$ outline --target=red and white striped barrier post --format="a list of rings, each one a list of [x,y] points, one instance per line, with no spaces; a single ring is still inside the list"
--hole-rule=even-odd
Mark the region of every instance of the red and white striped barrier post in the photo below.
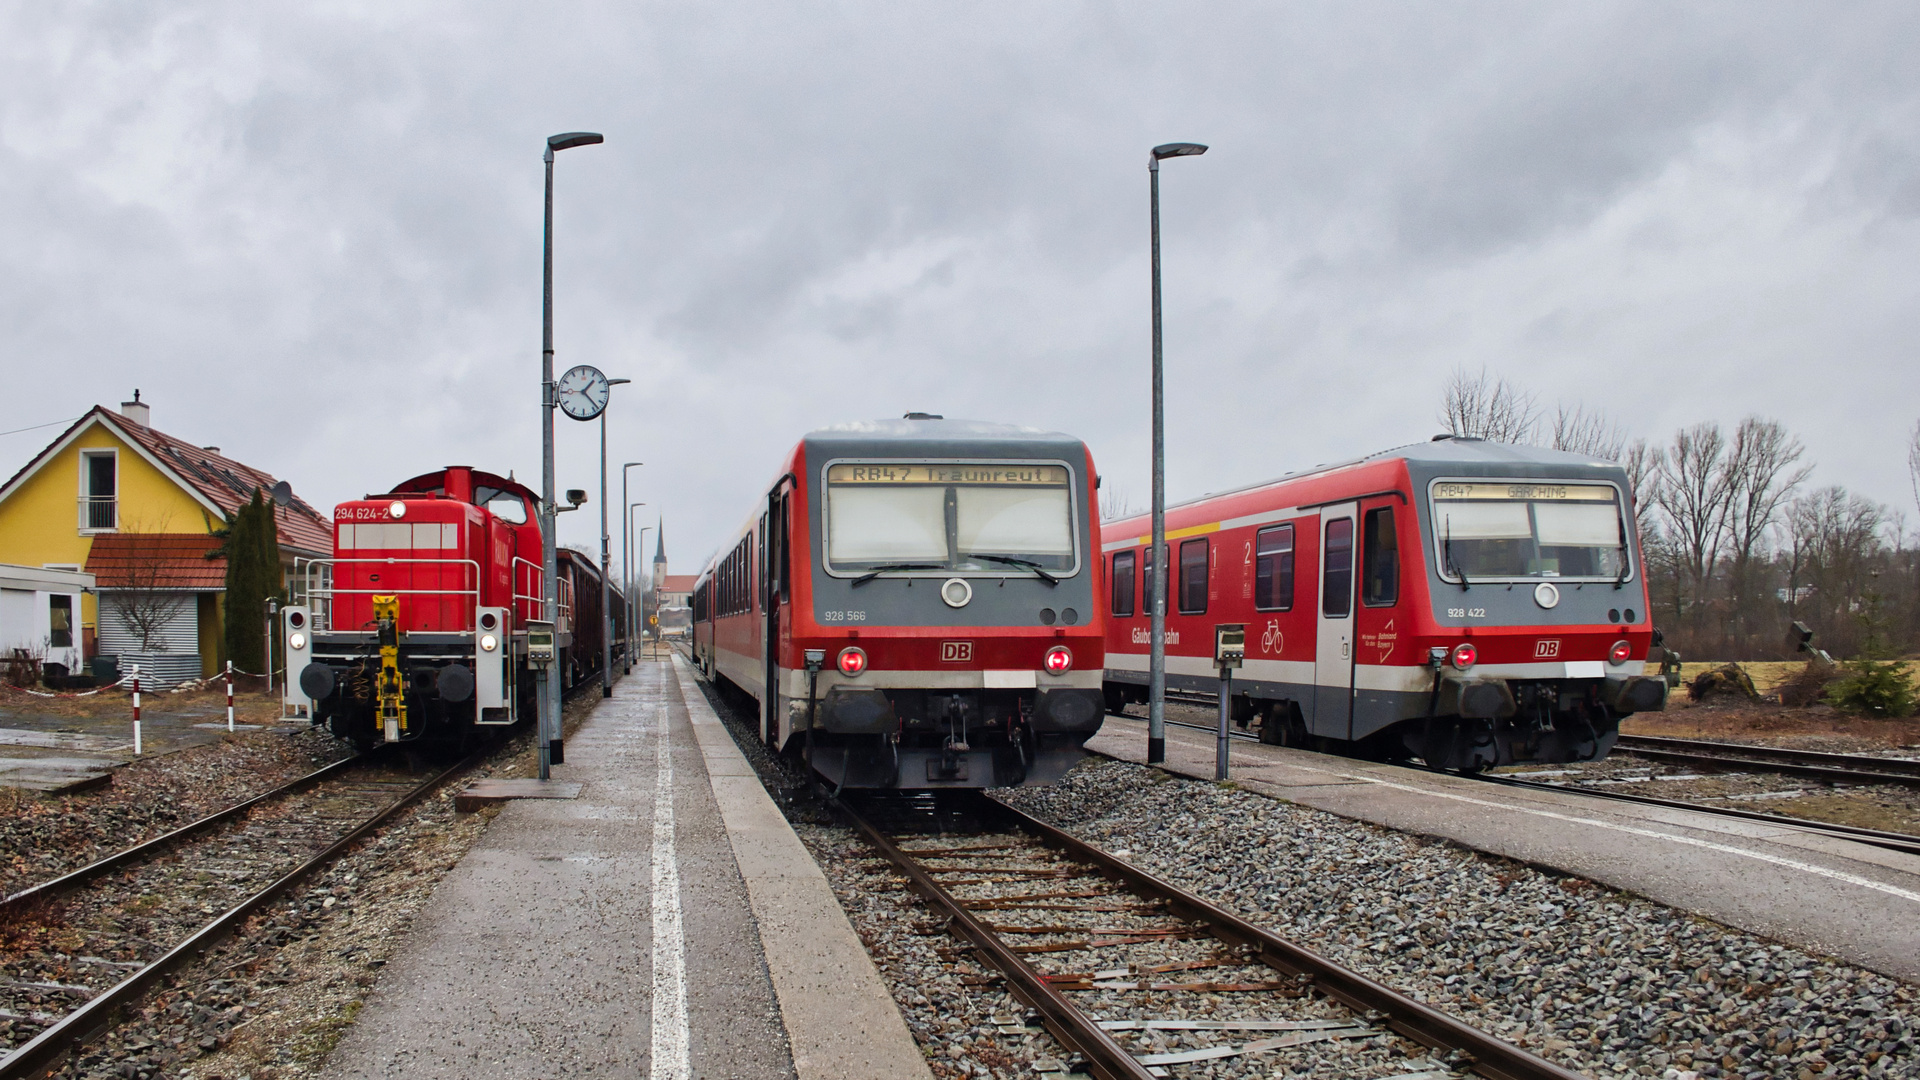
[[[132,705],[134,752],[137,757],[142,754],[142,743],[140,713],[141,709],[140,686],[140,666],[136,663],[132,669]]]
[[[233,665],[230,659],[226,664],[225,676],[226,680],[226,709],[227,729],[230,733],[235,731]]]

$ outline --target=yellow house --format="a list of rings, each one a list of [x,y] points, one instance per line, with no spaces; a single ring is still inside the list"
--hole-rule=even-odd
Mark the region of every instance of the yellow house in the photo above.
[[[142,657],[143,672],[154,672],[161,682],[213,675],[221,663],[224,559],[206,557],[219,546],[212,534],[257,491],[285,496],[275,513],[282,559],[290,569],[295,558],[323,558],[332,555],[331,523],[267,474],[220,455],[218,447],[196,445],[151,428],[149,407],[136,393],[117,413],[97,405],[41,451],[0,488],[0,563],[94,573],[97,592],[82,597],[81,627],[87,653]]]

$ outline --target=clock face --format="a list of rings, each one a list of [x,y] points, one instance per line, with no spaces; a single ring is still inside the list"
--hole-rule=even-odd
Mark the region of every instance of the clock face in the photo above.
[[[570,369],[556,381],[555,388],[558,404],[569,417],[582,421],[594,419],[605,409],[609,399],[610,384],[602,372],[589,365],[580,365]]]

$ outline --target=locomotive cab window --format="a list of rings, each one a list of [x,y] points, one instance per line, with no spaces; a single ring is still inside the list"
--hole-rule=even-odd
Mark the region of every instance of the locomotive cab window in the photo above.
[[[1017,574],[1038,571],[1071,574],[1079,569],[1070,470],[1062,465],[1007,463],[883,463],[836,463],[827,468],[826,541],[828,568],[838,574],[858,575],[878,571],[968,572]]]
[[[1351,612],[1353,565],[1353,519],[1343,517],[1327,522],[1325,526],[1325,542],[1323,553],[1322,613],[1329,617],[1347,617]]]
[[[1112,584],[1112,614],[1121,617],[1133,616],[1135,609],[1135,572],[1136,554],[1130,551],[1117,553],[1113,557]]]
[[[1294,527],[1289,524],[1258,530],[1255,541],[1255,574],[1254,591],[1255,607],[1260,610],[1273,611],[1290,610],[1293,604],[1294,582]]]
[[[1178,606],[1181,614],[1204,614],[1207,608],[1208,584],[1209,542],[1204,538],[1182,542],[1180,549]]]
[[[1390,506],[1368,510],[1365,515],[1363,559],[1363,603],[1370,607],[1390,607],[1397,602],[1399,578],[1399,562],[1393,510]]]
[[[1440,482],[1431,486],[1432,518],[1442,577],[1454,581],[1556,578],[1626,580],[1628,567],[1623,518],[1617,489],[1611,484],[1567,484],[1535,481],[1513,482]]]

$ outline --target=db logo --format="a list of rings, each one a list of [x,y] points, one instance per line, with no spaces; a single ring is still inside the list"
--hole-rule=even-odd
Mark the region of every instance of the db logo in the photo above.
[[[1557,639],[1543,639],[1536,642],[1535,659],[1545,658],[1549,659],[1557,657],[1561,641]]]
[[[973,642],[969,641],[947,641],[942,643],[942,662],[971,662]]]

